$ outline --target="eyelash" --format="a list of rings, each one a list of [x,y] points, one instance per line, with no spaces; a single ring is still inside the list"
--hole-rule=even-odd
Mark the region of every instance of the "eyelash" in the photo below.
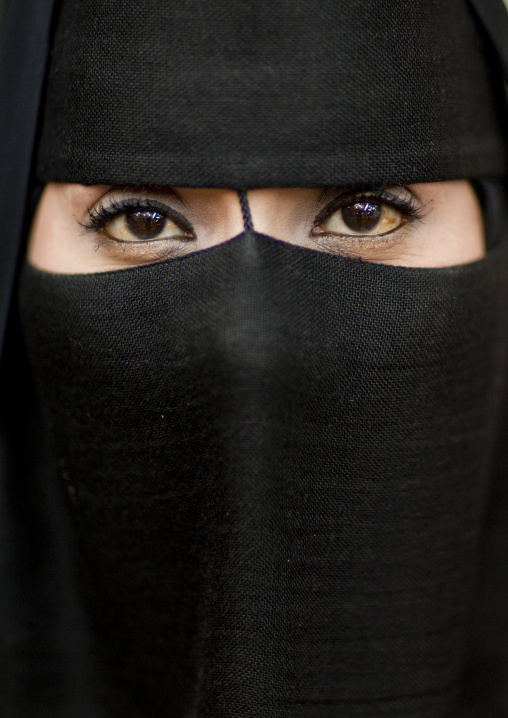
[[[80,223],[84,229],[99,232],[103,229],[107,222],[121,214],[129,211],[144,210],[156,212],[175,223],[182,231],[194,234],[194,229],[188,220],[178,212],[165,204],[153,199],[130,198],[121,200],[115,200],[108,204],[101,204],[88,210],[89,220],[87,223]]]
[[[384,189],[368,189],[364,190],[352,190],[341,193],[328,203],[319,213],[313,221],[313,230],[336,212],[354,204],[368,201],[387,205],[398,211],[409,220],[416,221],[422,220],[425,215],[424,207],[419,206],[415,197],[411,193],[408,199],[403,198],[396,194]],[[355,235],[346,235],[354,239]],[[374,239],[376,235],[370,235]],[[360,237],[363,235],[356,235],[356,237]]]
[[[369,201],[387,205],[398,211],[409,220],[418,221],[425,217],[424,207],[420,207],[412,193],[407,200],[385,189],[366,189],[364,190],[351,190],[340,193],[325,206],[313,220],[311,233],[334,213],[354,204]],[[130,211],[143,210],[154,211],[171,220],[184,232],[194,234],[194,229],[188,220],[181,214],[165,204],[153,199],[143,198],[127,198],[120,200],[114,200],[109,204],[100,204],[88,210],[89,220],[85,223],[80,223],[83,228],[97,233],[101,232],[109,221],[121,214]],[[363,235],[343,235],[355,240]],[[376,235],[371,235],[371,240],[375,239]]]

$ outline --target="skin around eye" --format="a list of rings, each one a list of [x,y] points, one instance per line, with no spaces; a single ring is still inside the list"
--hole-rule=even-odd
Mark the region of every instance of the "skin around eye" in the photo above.
[[[451,266],[479,260],[485,252],[481,209],[471,185],[465,180],[368,189],[342,188],[313,189],[295,188],[249,190],[247,194],[256,232],[311,250],[384,264],[425,267]],[[45,187],[34,219],[28,249],[28,260],[39,269],[70,274],[109,271],[178,257],[225,242],[243,231],[243,220],[237,193],[232,190],[199,188],[82,186],[75,184],[52,183]]]

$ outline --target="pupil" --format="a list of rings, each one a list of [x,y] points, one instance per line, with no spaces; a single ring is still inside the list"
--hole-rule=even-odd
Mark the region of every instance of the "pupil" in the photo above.
[[[150,239],[158,235],[163,229],[165,222],[165,217],[158,213],[153,211],[143,210],[132,212],[127,214],[126,221],[128,228],[137,236],[143,239]]]
[[[342,218],[346,225],[351,229],[357,232],[365,232],[374,229],[381,219],[382,213],[382,209],[381,205],[368,202],[360,202],[342,209]]]

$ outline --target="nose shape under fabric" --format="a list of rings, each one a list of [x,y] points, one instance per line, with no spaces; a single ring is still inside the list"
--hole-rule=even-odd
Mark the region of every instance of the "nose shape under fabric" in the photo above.
[[[482,511],[490,477],[490,447],[500,399],[497,378],[504,373],[506,324],[506,248],[500,243],[480,262],[447,270],[392,267],[328,256],[247,231],[227,243],[174,260],[95,275],[57,275],[24,268],[21,308],[26,339],[53,434],[63,484],[88,571],[87,598],[96,632],[114,657],[112,672],[128,694],[134,686],[155,715],[215,717],[316,718],[410,715],[416,718],[449,714],[455,706],[460,681]]]

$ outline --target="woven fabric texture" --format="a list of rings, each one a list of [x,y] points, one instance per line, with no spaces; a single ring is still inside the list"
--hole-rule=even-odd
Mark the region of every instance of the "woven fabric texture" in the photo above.
[[[489,490],[493,442],[506,373],[508,321],[506,276],[507,238],[476,264],[446,269],[397,268],[332,257],[247,232],[221,246],[176,260],[99,275],[54,275],[25,267],[21,290],[23,328],[53,433],[62,484],[79,538],[86,598],[102,645],[104,672],[131,705],[132,716],[223,718],[443,718],[459,710],[483,515]],[[121,715],[110,703],[106,715]]]
[[[325,1],[317,4],[311,0],[260,0],[254,3],[189,0],[184,3],[139,0],[135,5],[118,0],[66,0],[58,17],[37,167],[39,180],[121,184],[156,184],[242,188],[260,186],[317,186],[390,182],[405,183],[502,174],[506,169],[506,148],[496,109],[503,90],[501,80],[487,70],[488,45],[478,31],[464,0]]]

